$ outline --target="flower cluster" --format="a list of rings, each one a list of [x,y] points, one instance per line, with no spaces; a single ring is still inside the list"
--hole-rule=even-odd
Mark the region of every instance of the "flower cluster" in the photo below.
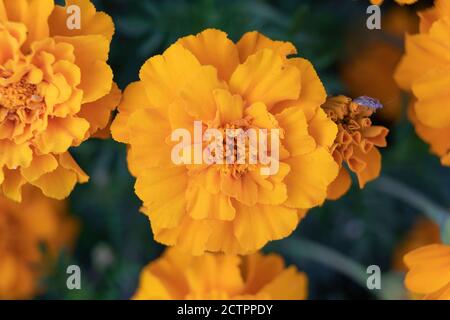
[[[353,100],[345,96],[330,97],[322,107],[330,118],[338,125],[338,132],[337,137],[331,149],[334,158],[340,167],[339,175],[329,188],[327,196],[331,199],[337,199],[347,192],[351,185],[351,178],[344,164],[346,164],[349,170],[355,173],[358,179],[360,188],[364,187],[366,183],[378,177],[381,169],[381,155],[377,148],[387,146],[386,137],[388,133],[388,128],[373,125],[370,118],[377,109],[382,107],[377,100],[367,97],[363,97]]]
[[[293,300],[303,300],[307,298],[308,282],[306,275],[300,272],[293,266],[285,267],[283,259],[275,254],[265,255],[258,253],[242,257],[232,255],[212,254],[207,254],[197,257],[192,256],[175,248],[168,248],[163,256],[146,266],[142,272],[138,288],[133,298],[139,300],[163,300],[167,299],[182,300],[196,300],[201,299],[212,300],[236,299]]]
[[[327,189],[338,173],[338,166],[329,152],[337,133],[337,128],[320,107],[326,98],[325,90],[311,63],[303,58],[288,58],[297,51],[291,43],[271,40],[258,32],[248,32],[235,44],[221,31],[209,29],[197,35],[181,38],[161,55],[150,58],[142,67],[139,81],[128,86],[119,108],[119,113],[112,125],[113,138],[129,145],[128,162],[130,170],[137,179],[135,191],[144,203],[143,211],[149,216],[155,240],[167,245],[176,245],[195,255],[200,255],[207,251],[246,254],[258,250],[271,240],[281,239],[291,234],[307,210],[323,203],[327,195]],[[223,130],[228,128],[280,130],[279,171],[273,175],[261,175],[259,164],[242,163],[228,164],[174,164],[171,157],[174,143],[170,139],[172,130],[183,128],[192,133],[194,121],[200,121],[202,127]],[[185,149],[196,148],[188,144]]]
[[[0,195],[0,299],[29,299],[41,291],[40,280],[47,272],[51,266],[47,264],[57,258],[58,253],[63,249],[70,249],[73,244],[78,228],[78,222],[67,215],[65,203],[59,201],[46,198],[35,187],[24,187],[24,201],[19,204]]]
[[[450,61],[448,56],[450,36],[450,3],[445,0],[436,0],[434,7],[419,13],[420,19],[420,33],[406,36],[406,52],[397,69],[395,76],[397,83],[404,89],[413,93],[413,100],[409,109],[409,114],[418,135],[431,146],[431,151],[439,156],[443,165],[450,166],[450,109],[448,92]]]
[[[111,110],[117,105],[120,98],[120,92],[114,84],[112,71],[106,62],[108,58],[109,47],[114,28],[111,18],[105,14],[97,12],[94,6],[87,0],[66,1],[68,5],[77,4],[82,12],[81,29],[68,30],[66,23],[67,17],[66,7],[55,6],[53,0],[25,1],[5,0],[0,3],[0,36],[1,44],[0,67],[0,183],[2,193],[7,197],[21,202],[21,189],[23,185],[30,184],[40,188],[44,194],[50,197],[60,199],[67,197],[77,182],[86,182],[89,178],[79,167],[68,152],[69,147],[77,146],[108,124]]]

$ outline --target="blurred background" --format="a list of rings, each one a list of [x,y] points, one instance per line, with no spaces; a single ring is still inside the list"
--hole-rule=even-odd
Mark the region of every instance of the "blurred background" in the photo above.
[[[402,7],[388,0],[382,6],[382,30],[370,30],[366,28],[368,0],[265,0],[172,0],[168,1],[136,0],[93,0],[98,9],[111,15],[116,25],[116,33],[112,44],[110,61],[120,88],[137,79],[139,68],[148,58],[163,51],[179,37],[199,32],[206,28],[218,28],[228,33],[231,39],[238,40],[245,31],[257,30],[274,39],[294,42],[300,55],[313,63],[329,94],[346,94],[353,97],[369,95],[380,99],[386,107],[377,116],[377,121],[390,128],[389,147],[383,150],[383,176],[388,176],[425,195],[440,206],[450,207],[450,169],[441,166],[438,158],[430,154],[427,147],[416,135],[406,116],[408,97],[398,89],[391,77],[403,51],[403,37],[405,32],[415,33],[418,23],[415,13],[418,9],[431,5],[431,1],[420,1],[416,6]],[[371,299],[393,297],[407,297],[402,290],[402,269],[401,256],[407,248],[438,238],[437,227],[428,221],[416,207],[391,195],[391,189],[379,182],[372,182],[363,190],[359,190],[356,183],[348,194],[336,202],[329,201],[322,208],[312,209],[291,238],[271,243],[264,251],[281,253],[288,264],[295,264],[309,276],[309,299]],[[110,140],[97,140],[93,139],[73,150],[72,154],[91,177],[89,184],[78,185],[68,201],[71,214],[79,220],[79,235],[75,243],[73,252],[62,253],[53,272],[44,280],[46,292],[36,297],[42,299],[128,299],[135,291],[140,271],[143,266],[160,255],[164,248],[153,241],[148,219],[139,212],[140,203],[133,191],[134,182],[127,169],[125,146]],[[377,264],[386,276],[382,294],[367,290],[364,283],[355,276],[342,274],[338,269],[345,262],[352,261],[364,269],[371,264]],[[322,264],[299,254],[302,239],[307,239],[346,257],[344,262],[334,256],[324,254]],[[82,272],[82,290],[66,290],[66,267],[70,264],[80,265]]]

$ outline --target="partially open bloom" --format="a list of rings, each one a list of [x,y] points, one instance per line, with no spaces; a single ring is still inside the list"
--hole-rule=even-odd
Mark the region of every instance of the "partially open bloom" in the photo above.
[[[149,216],[155,239],[167,245],[177,245],[198,256],[205,251],[218,251],[243,254],[256,251],[269,241],[286,237],[295,229],[306,210],[324,202],[329,184],[337,177],[338,167],[329,151],[337,132],[336,126],[319,106],[326,100],[325,90],[311,63],[303,58],[287,58],[297,50],[291,43],[272,40],[256,32],[246,33],[236,45],[221,31],[209,29],[197,35],[181,38],[161,55],[150,58],[140,70],[140,80],[127,87],[112,128],[113,138],[129,145],[128,161],[130,170],[137,179],[135,190],[144,203],[144,212]],[[252,163],[245,157],[245,162],[188,164],[174,163],[171,156],[175,144],[171,139],[173,131],[181,128],[195,136],[194,123],[200,123],[200,130],[215,129],[223,133],[228,129],[279,131],[280,143],[276,145],[279,165],[277,172],[271,175],[263,175],[261,163]],[[201,143],[186,143],[184,150],[198,147]],[[275,160],[274,148],[268,148],[268,158]],[[235,152],[231,150],[231,158],[236,157]],[[274,136],[270,135],[268,139],[274,141]]]
[[[208,300],[249,299],[280,300],[303,300],[307,298],[308,286],[307,276],[294,266],[285,267],[283,260],[280,256],[273,254],[265,255],[258,253],[243,257],[232,255],[214,254],[208,253],[202,256],[195,257],[180,251],[175,248],[168,248],[163,256],[147,265],[142,271],[138,288],[132,299],[141,300]]]
[[[338,133],[331,150],[334,158],[340,167],[339,175],[329,188],[328,193],[329,199],[337,199],[347,192],[351,185],[351,178],[349,173],[346,168],[355,173],[358,179],[359,187],[363,188],[366,183],[378,177],[381,169],[381,155],[377,148],[387,146],[386,137],[388,133],[388,129],[384,127],[373,125],[370,118],[376,110],[382,107],[378,100],[367,97],[363,97],[353,100],[345,96],[329,97],[326,102],[322,107],[330,118],[338,125]]]
[[[409,269],[405,281],[406,287],[411,291],[418,294],[424,295],[424,299],[437,300],[450,300],[450,246],[441,244],[432,244],[415,250],[407,254],[404,259],[405,263]]]
[[[434,7],[420,13],[420,34],[406,35],[406,52],[401,61],[396,72],[396,82],[404,89],[413,93],[413,100],[409,110],[410,118],[414,125],[418,135],[431,146],[431,151],[439,156],[443,165],[450,166],[450,104],[449,100],[450,66],[449,48],[450,34],[450,2],[446,0],[436,0]]]
[[[0,0],[0,40],[1,44],[0,67],[0,180],[1,192],[6,196],[17,201],[21,201],[21,187],[26,184],[31,184],[41,189],[45,195],[59,199],[66,198],[77,182],[86,182],[89,178],[78,166],[67,150],[71,147],[77,146],[108,124],[111,111],[117,104],[121,94],[112,81],[113,75],[107,63],[110,42],[114,29],[111,18],[105,14],[96,12],[95,7],[87,0],[75,0],[67,1],[67,5],[77,5],[81,14],[80,29],[69,30],[67,23],[69,16],[65,7],[55,6],[53,0],[32,1]]]
[[[12,201],[0,195],[0,299],[26,299],[31,298],[42,290],[40,280],[51,267],[50,263],[55,260],[62,249],[71,249],[78,229],[78,223],[67,214],[65,203],[44,197],[37,188],[26,186],[24,190],[24,201],[20,204]]]

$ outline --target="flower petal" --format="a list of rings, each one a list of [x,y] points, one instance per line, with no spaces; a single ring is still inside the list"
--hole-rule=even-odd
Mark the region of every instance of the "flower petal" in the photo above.
[[[449,283],[450,283],[450,246],[437,244],[433,244],[415,250],[405,255],[404,259],[405,263],[410,270],[407,274],[405,281],[406,286],[412,291],[417,293],[428,294],[435,292],[441,289]]]
[[[33,140],[33,144],[38,148],[41,153],[62,153],[67,151],[69,147],[80,144],[84,139],[89,127],[89,123],[84,119],[72,117],[68,117],[66,118],[53,118],[49,119],[47,129]]]
[[[192,35],[179,39],[178,42],[195,55],[195,56],[202,65],[210,65],[216,68],[220,79],[228,81],[234,71],[239,64],[239,58],[237,49],[234,43],[228,39],[227,34],[219,30],[213,29],[207,29],[194,36]]]
[[[121,95],[120,90],[114,82],[110,92],[110,93],[96,101],[90,103],[82,104],[80,112],[76,115],[87,120],[90,124],[89,131],[91,135],[104,128],[108,125],[111,117],[111,113],[118,105],[120,101]]]
[[[57,35],[72,37],[82,35],[102,35],[109,41],[111,41],[114,31],[114,26],[112,18],[103,12],[97,12],[95,6],[88,0],[66,0],[66,6],[56,6],[49,19],[50,33],[53,37]],[[69,29],[67,26],[67,21],[70,16],[67,12],[67,7],[75,5],[80,8],[81,17],[80,29]]]
[[[245,33],[237,43],[237,47],[239,51],[240,60],[242,63],[246,61],[248,57],[256,53],[261,50],[266,49],[270,49],[277,52],[280,55],[285,57],[289,55],[296,54],[297,50],[293,44],[289,42],[277,41],[271,40],[271,39],[256,31],[254,31]]]
[[[235,235],[245,252],[250,252],[255,251],[264,246],[267,242],[284,238],[291,234],[297,226],[298,222],[298,218],[295,209],[290,209],[283,206],[271,206],[265,205],[247,206],[235,201],[236,217],[234,221],[234,231]]]
[[[322,204],[326,198],[328,186],[334,181],[338,174],[339,167],[326,149],[319,147],[316,150],[308,154],[299,156],[284,160],[291,168],[289,175],[285,178],[285,182],[288,188],[288,199],[285,204],[289,207],[307,209]]]
[[[231,91],[242,95],[248,105],[257,102],[261,102],[265,103],[269,110],[275,104],[280,101],[297,99],[300,92],[300,71],[295,67],[289,66],[279,54],[272,50],[264,49],[249,57],[246,62],[240,65],[233,74],[230,81],[230,87]]]

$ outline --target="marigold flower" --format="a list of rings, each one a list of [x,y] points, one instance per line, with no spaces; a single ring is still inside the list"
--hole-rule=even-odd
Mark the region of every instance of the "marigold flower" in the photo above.
[[[0,67],[0,178],[1,192],[7,197],[21,202],[21,187],[26,184],[31,184],[41,189],[44,194],[53,198],[62,199],[69,195],[75,184],[86,182],[89,178],[79,167],[68,152],[69,147],[77,146],[108,124],[111,110],[118,104],[120,93],[112,81],[113,74],[107,63],[110,42],[114,29],[111,18],[104,13],[96,12],[95,7],[87,0],[69,0],[66,5],[77,5],[81,11],[81,29],[69,30],[66,24],[68,17],[65,7],[55,5],[52,0],[33,1],[1,0],[0,5],[0,40],[1,44]]]
[[[377,148],[387,146],[386,137],[389,131],[386,127],[372,125],[371,117],[377,108],[382,107],[377,100],[366,97],[361,97],[354,100],[344,96],[329,97],[326,102],[322,107],[330,118],[338,125],[338,134],[331,150],[335,160],[340,166],[340,171],[338,176],[329,188],[327,196],[331,199],[337,199],[347,192],[351,185],[351,178],[343,163],[345,163],[350,171],[354,172],[358,179],[360,188],[364,187],[366,183],[378,177],[381,169],[381,155]]]
[[[208,253],[202,256],[196,257],[180,251],[176,248],[169,248],[160,258],[148,264],[142,271],[138,288],[132,299],[139,300],[209,300],[250,299],[279,300],[303,300],[307,298],[308,286],[308,277],[294,266],[285,267],[283,260],[280,256],[273,254],[265,255],[258,253],[242,257],[233,255],[214,254]]]
[[[325,90],[311,63],[303,58],[287,58],[297,50],[291,43],[272,40],[256,32],[246,33],[236,45],[221,31],[209,29],[197,35],[181,38],[161,55],[150,58],[142,67],[139,81],[128,86],[112,126],[113,139],[129,144],[128,162],[130,170],[137,179],[135,191],[144,203],[144,212],[149,216],[155,239],[165,245],[178,245],[197,256],[207,250],[242,254],[256,251],[269,241],[284,238],[294,230],[307,209],[322,204],[326,198],[328,185],[337,177],[338,168],[329,151],[337,132],[336,126],[319,107],[326,99]],[[270,176],[260,175],[261,165],[246,163],[199,165],[175,165],[170,157],[174,143],[169,140],[174,129],[184,128],[192,133],[194,121],[201,121],[204,128],[223,130],[228,128],[280,130],[281,142],[278,173]]]
[[[405,280],[406,287],[411,291],[415,293],[424,295],[424,299],[433,300],[450,300],[450,246],[441,244],[432,244],[415,250],[409,253],[404,257],[404,261],[409,270]]]
[[[78,229],[78,223],[67,214],[65,202],[59,201],[47,198],[36,188],[28,186],[24,188],[24,201],[20,204],[12,201],[0,195],[0,299],[28,299],[39,293],[42,289],[40,282],[41,278],[45,275],[50,267],[49,263],[56,258],[58,254],[63,248],[71,249]]]
[[[395,77],[398,84],[405,90],[412,92],[413,100],[409,109],[409,115],[418,135],[431,146],[431,152],[439,156],[443,165],[450,166],[450,109],[448,90],[450,63],[448,55],[448,43],[450,39],[450,2],[437,0],[433,8],[420,13],[420,34],[406,35],[406,52],[397,69]]]

